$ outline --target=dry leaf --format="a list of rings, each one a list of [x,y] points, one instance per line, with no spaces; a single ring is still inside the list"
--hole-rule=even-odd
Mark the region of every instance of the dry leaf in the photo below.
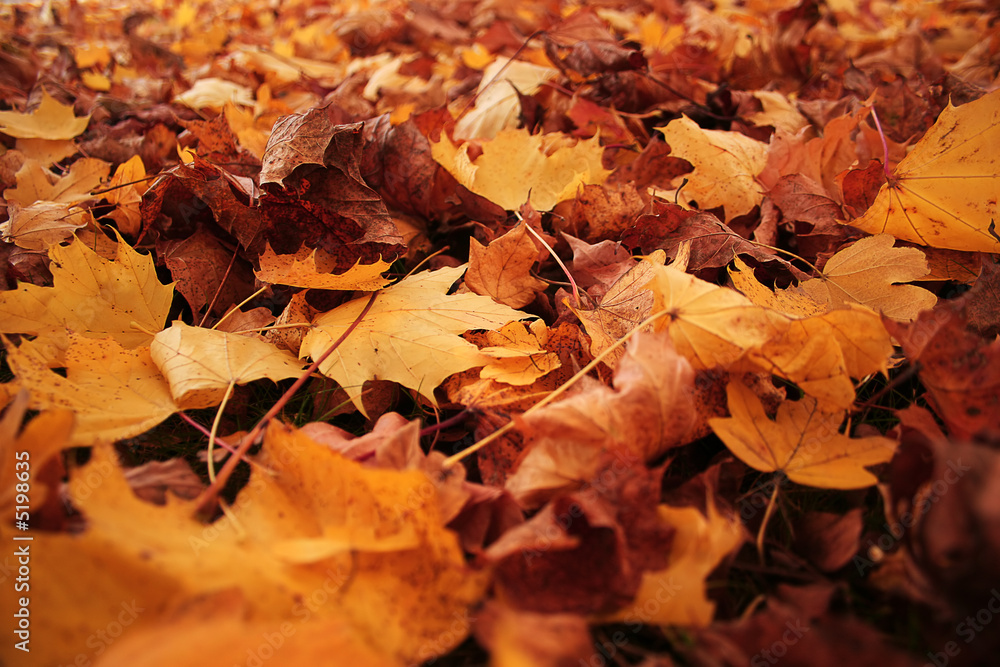
[[[90,115],[78,118],[74,114],[72,106],[62,104],[50,96],[43,88],[39,106],[31,113],[20,113],[12,111],[0,111],[0,131],[13,137],[46,139],[50,140],[71,139],[84,132],[90,120]]]
[[[713,130],[704,130],[685,115],[663,127],[658,127],[671,149],[671,155],[691,162],[695,169],[687,184],[680,191],[683,197],[697,202],[699,208],[704,210],[720,206],[725,206],[726,223],[739,215],[746,213],[761,202],[764,190],[755,179],[765,167],[767,160],[767,145],[739,133]]]
[[[727,392],[730,418],[710,419],[709,424],[734,455],[751,467],[764,472],[782,471],[791,481],[808,486],[823,488],[846,489],[864,488],[875,484],[877,479],[866,467],[889,461],[895,452],[895,442],[880,436],[852,438],[839,432],[845,413],[825,413],[818,411],[816,399],[808,396],[797,401],[786,401],[779,405],[775,421],[768,417],[760,400],[754,392],[738,381],[729,381]]]
[[[366,265],[359,260],[355,266],[341,274],[332,274],[337,261],[319,248],[310,249],[304,246],[294,255],[278,255],[268,246],[259,258],[260,268],[254,272],[258,279],[268,283],[306,288],[348,291],[360,290],[367,291],[375,291],[388,285],[390,281],[380,275],[389,269],[391,263],[382,261]]]
[[[176,320],[170,327],[156,334],[150,346],[150,356],[170,385],[171,394],[182,409],[193,409],[211,407],[221,402],[232,384],[243,384],[266,377],[274,381],[300,376],[303,366],[293,355],[259,339],[197,327],[192,327]]]
[[[578,141],[560,133],[530,135],[527,130],[507,129],[500,132],[491,141],[482,142],[482,154],[472,160],[469,153],[470,144],[466,143],[457,148],[444,133],[439,143],[432,143],[433,158],[448,170],[461,185],[508,210],[517,210],[527,201],[538,211],[550,211],[558,202],[573,198],[581,185],[602,183],[609,173],[602,166],[602,149],[597,135],[591,139]]]
[[[548,284],[531,275],[530,269],[538,258],[538,249],[528,234],[525,223],[521,222],[507,233],[484,246],[474,239],[470,239],[469,266],[465,276],[465,285],[476,294],[492,297],[498,302],[514,308],[524,307],[533,301],[536,293],[545,289]]]
[[[364,412],[360,399],[362,385],[366,380],[378,379],[394,381],[416,391],[433,403],[435,389],[448,375],[488,363],[491,359],[458,335],[471,329],[496,329],[514,320],[525,319],[531,316],[475,294],[446,294],[465,270],[463,266],[416,274],[378,293],[371,309],[352,333],[320,366],[320,372],[338,382],[358,408]],[[300,356],[317,358],[355,322],[369,299],[363,296],[317,317],[303,341]]]
[[[993,253],[1000,252],[1000,239],[994,223],[998,216],[996,191],[998,177],[997,156],[991,148],[1000,140],[1000,91],[995,91],[975,101],[956,107],[949,104],[933,126],[899,164],[879,191],[876,200],[864,215],[849,224],[874,234],[887,233],[899,239],[934,247]]]

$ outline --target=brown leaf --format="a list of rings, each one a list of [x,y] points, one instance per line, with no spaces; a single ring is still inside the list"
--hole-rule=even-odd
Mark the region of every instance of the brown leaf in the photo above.
[[[530,270],[538,258],[538,249],[526,228],[526,223],[522,222],[502,236],[491,241],[488,246],[484,246],[474,239],[470,239],[470,263],[464,279],[466,286],[476,294],[490,296],[497,302],[516,308],[526,306],[535,299],[535,294],[545,289],[548,284],[532,276]]]

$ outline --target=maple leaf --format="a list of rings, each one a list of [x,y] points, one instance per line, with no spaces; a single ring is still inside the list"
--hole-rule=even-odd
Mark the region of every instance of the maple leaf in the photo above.
[[[134,237],[141,231],[141,214],[140,207],[143,195],[147,188],[144,182],[146,171],[140,156],[136,155],[120,165],[116,170],[109,184],[109,191],[104,195],[108,202],[117,206],[109,215],[116,222],[120,233]]]
[[[450,374],[490,363],[490,357],[457,335],[472,329],[495,329],[515,320],[531,318],[526,314],[473,293],[448,295],[447,291],[465,270],[464,266],[416,274],[378,293],[373,306],[354,331],[320,366],[320,372],[338,382],[358,408],[364,413],[360,398],[362,384],[368,380],[379,379],[397,382],[417,392],[435,404],[434,389]],[[302,343],[299,356],[317,358],[355,322],[369,299],[360,297],[316,318]]]
[[[93,198],[91,191],[97,188],[108,175],[111,166],[104,161],[92,158],[84,158],[74,162],[64,176],[56,175],[36,160],[27,160],[16,175],[18,187],[5,190],[3,195],[8,199],[26,206],[40,200],[71,204],[80,202]]]
[[[659,319],[654,325],[657,330],[668,330],[678,351],[690,361],[697,370],[731,364],[749,350],[755,349],[783,331],[789,325],[786,318],[772,311],[757,306],[741,294],[731,289],[713,285],[671,266],[654,266],[653,278],[647,285],[654,295],[653,312],[665,311],[668,315]]]
[[[254,272],[258,279],[274,284],[287,285],[311,289],[320,289],[350,291],[358,290],[369,291],[379,290],[391,282],[380,275],[389,269],[391,263],[383,261],[365,265],[359,260],[355,266],[340,275],[331,273],[337,262],[321,249],[304,247],[293,255],[278,255],[268,245],[259,257],[260,269]]]
[[[242,384],[266,377],[274,381],[299,376],[303,365],[289,353],[261,340],[220,331],[189,326],[178,320],[169,328],[156,334],[150,346],[150,356],[169,383],[171,392],[178,405],[184,409],[195,409],[219,405],[232,384]]]
[[[526,223],[521,222],[507,233],[484,246],[474,239],[470,239],[469,267],[465,277],[465,285],[477,294],[491,297],[500,303],[516,308],[525,306],[533,301],[536,293],[545,289],[547,284],[531,275],[530,268],[538,258],[538,249],[527,233]]]
[[[86,518],[86,530],[79,534],[38,534],[35,538],[32,623],[40,634],[61,638],[33,648],[32,655],[41,664],[64,664],[83,651],[94,627],[104,627],[122,614],[122,601],[136,599],[143,612],[133,616],[134,630],[151,632],[178,619],[168,613],[168,602],[194,603],[227,590],[238,590],[246,604],[242,608],[216,611],[209,627],[231,625],[221,639],[208,641],[211,648],[228,656],[215,642],[239,637],[267,622],[272,628],[313,618],[334,629],[349,654],[382,655],[386,663],[419,662],[439,656],[462,641],[470,626],[455,627],[454,617],[463,615],[484,594],[485,576],[467,566],[455,535],[443,525],[433,484],[423,472],[366,469],[284,425],[272,422],[248,485],[238,495],[227,517],[207,526],[192,518],[196,503],[171,497],[163,507],[142,501],[132,492],[110,446],[95,447],[89,465],[70,475],[69,498]],[[4,613],[12,613],[13,596],[5,595],[0,603]],[[329,646],[308,624],[307,636]]]
[[[71,442],[76,445],[87,445],[135,436],[148,430],[179,410],[170,393],[170,388],[151,358],[148,347],[125,349],[113,338],[99,339],[71,333],[64,357],[65,377],[50,368],[50,362],[34,341],[15,347],[4,339],[8,361],[18,384],[30,392],[30,408],[40,410],[63,409],[72,411],[77,419]]]
[[[21,392],[6,409],[0,422],[0,473],[15,481],[0,491],[0,515],[5,525],[13,525],[17,508],[17,482],[24,484],[33,491],[32,505],[36,508],[41,508],[47,495],[54,491],[53,485],[42,481],[45,465],[63,449],[70,446],[70,437],[74,423],[74,415],[66,410],[45,411],[20,428],[29,401],[27,392]]]
[[[611,450],[625,451],[635,460],[652,461],[670,449],[691,441],[699,420],[694,401],[694,373],[689,362],[675,352],[667,334],[643,332],[633,338],[615,372],[613,389],[601,384],[596,384],[572,396],[523,417],[524,431],[530,447],[515,473],[507,481],[506,487],[524,507],[534,507],[561,490],[574,487],[593,478],[605,452]]]
[[[73,207],[63,203],[44,201],[37,201],[30,205],[24,207],[11,200],[8,210],[9,218],[6,222],[0,223],[0,232],[4,241],[11,242],[22,248],[34,250],[44,250],[71,239],[76,231],[92,223],[94,219],[90,211]]]
[[[602,152],[598,135],[586,141],[577,141],[560,133],[530,135],[527,130],[505,129],[490,141],[482,142],[482,153],[474,160],[469,156],[470,142],[457,148],[444,133],[440,142],[432,144],[433,158],[448,170],[465,187],[508,210],[517,210],[527,201],[538,211],[548,211],[561,201],[574,197],[580,185],[602,183],[609,173],[602,165]]]
[[[1000,141],[1000,91],[994,91],[977,100],[958,107],[949,104],[941,113],[937,121],[898,165],[879,191],[874,203],[862,216],[848,223],[873,234],[888,233],[899,239],[934,247],[994,253],[1000,252],[1000,239],[994,223],[998,215],[996,192],[999,175],[995,156],[989,147]]]
[[[658,517],[675,531],[666,568],[645,572],[634,601],[612,614],[603,616],[601,622],[633,624],[638,621],[664,626],[705,627],[712,621],[715,611],[715,603],[708,598],[706,579],[725,557],[735,551],[746,540],[746,531],[738,517],[726,513],[718,508],[713,497],[713,484],[705,484],[705,511],[692,507],[678,507],[662,504],[658,506]]]
[[[531,95],[538,91],[540,86],[558,75],[558,70],[526,62],[498,57],[483,70],[474,106],[456,121],[454,131],[455,139],[493,139],[500,132],[509,127],[516,126],[521,107],[519,95]]]
[[[925,289],[912,285],[899,285],[895,283],[920,279],[927,275],[927,264],[923,252],[914,248],[893,248],[894,238],[888,234],[880,234],[859,240],[831,257],[823,267],[823,276],[800,283],[799,289],[820,303],[835,307],[847,302],[859,303],[893,319],[913,320],[920,311],[933,307],[937,300],[934,294]]]
[[[12,111],[0,111],[0,131],[13,137],[24,138],[35,138],[51,140],[71,139],[84,132],[90,120],[90,115],[79,118],[75,116],[71,105],[63,105],[53,98],[43,88],[39,106],[31,113],[20,113]]]
[[[844,412],[823,413],[817,409],[817,399],[807,396],[797,401],[786,401],[779,406],[775,421],[768,417],[758,396],[739,381],[730,381],[727,388],[730,417],[710,419],[709,424],[734,455],[752,468],[765,472],[781,471],[792,481],[808,486],[823,488],[848,489],[864,488],[875,484],[878,479],[865,467],[889,461],[895,452],[895,442],[880,436],[853,438],[838,432],[844,417]]]
[[[654,300],[653,294],[648,288],[648,284],[654,275],[656,266],[662,265],[666,258],[665,251],[657,250],[630,269],[615,282],[603,296],[599,305],[591,310],[572,308],[574,313],[579,318],[591,340],[590,353],[596,357],[604,352],[650,315]],[[624,350],[615,350],[608,355],[608,366],[615,363],[624,355]]]
[[[36,335],[59,350],[68,346],[67,330],[97,338],[108,336],[130,349],[149,343],[153,333],[163,328],[172,298],[173,286],[161,284],[157,279],[152,258],[138,254],[119,237],[115,261],[105,260],[77,239],[67,246],[53,246],[49,251],[53,281],[52,288],[21,283],[16,290],[0,293],[0,332]]]
[[[527,326],[520,322],[509,323],[497,331],[484,331],[481,335],[471,334],[467,338],[480,345],[481,352],[495,358],[490,363],[484,366],[479,375],[485,379],[494,379],[502,383],[521,386],[528,385],[560,366],[559,356],[544,349],[548,336],[548,330],[542,320],[535,320]]]
[[[725,206],[727,222],[740,215],[748,212],[762,201],[763,193],[755,178],[765,167],[767,160],[767,145],[738,133],[713,130],[704,130],[685,115],[663,127],[658,127],[671,149],[671,155],[690,161],[696,170],[680,193],[685,197],[695,200],[699,208],[704,210],[720,206]]]

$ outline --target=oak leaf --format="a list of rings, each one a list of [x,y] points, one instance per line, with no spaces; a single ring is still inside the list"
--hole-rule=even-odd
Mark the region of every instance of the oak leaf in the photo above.
[[[472,329],[495,329],[509,322],[531,316],[473,293],[448,295],[448,291],[465,270],[465,266],[415,274],[378,293],[371,309],[352,333],[320,366],[320,372],[338,382],[358,408],[364,412],[360,399],[363,382],[375,379],[394,381],[416,391],[433,403],[435,389],[448,375],[489,363],[491,358],[458,335]],[[340,337],[362,312],[369,298],[365,297],[349,302],[316,318],[311,329],[302,342],[300,357],[318,358]]]
[[[169,383],[172,396],[182,409],[195,409],[218,405],[224,398],[231,385],[247,383],[265,377],[275,381],[301,375],[302,364],[290,353],[258,339],[215,330],[189,326],[176,320],[171,327],[156,334],[150,346],[150,356]]]
[[[701,210],[725,206],[726,222],[751,210],[763,200],[763,191],[756,179],[767,163],[767,145],[744,135],[734,132],[702,129],[687,116],[683,116],[658,129],[671,147],[671,155],[682,158],[692,163],[695,169],[686,186],[680,191],[683,196],[696,202]]]
[[[72,139],[85,131],[91,116],[75,117],[72,105],[63,105],[53,98],[43,88],[41,100],[38,107],[30,113],[20,113],[12,111],[0,111],[0,132],[19,138],[35,138],[53,140],[65,140]]]
[[[1000,139],[1000,91],[994,91],[977,100],[957,107],[950,104],[941,113],[937,121],[898,165],[879,191],[874,203],[863,215],[848,224],[874,234],[887,233],[899,239],[934,247],[993,253],[1000,252],[1000,239],[994,222],[1000,215],[997,206],[997,182],[1000,177],[996,153],[991,149]]]
[[[803,485],[821,488],[856,489],[874,485],[878,479],[865,467],[889,461],[895,452],[895,442],[880,436],[853,438],[839,432],[844,416],[843,412],[824,413],[818,409],[817,400],[809,395],[797,401],[786,401],[779,405],[775,421],[769,418],[758,396],[739,381],[730,381],[727,388],[730,417],[710,419],[709,425],[735,456],[754,469],[764,472],[782,472],[791,480]]]

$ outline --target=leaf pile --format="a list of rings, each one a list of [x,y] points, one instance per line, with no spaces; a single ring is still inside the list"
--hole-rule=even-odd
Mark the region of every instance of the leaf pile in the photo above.
[[[4,584],[0,608],[7,621],[30,605],[30,634],[0,647],[3,663],[48,665],[303,664],[683,665],[988,664],[1000,646],[988,625],[1000,579],[1000,399],[1000,235],[997,231],[1000,17],[989,3],[756,0],[745,2],[294,2],[163,0],[119,6],[79,1],[3,6],[0,81],[0,341],[0,531],[30,544],[30,588]]]

